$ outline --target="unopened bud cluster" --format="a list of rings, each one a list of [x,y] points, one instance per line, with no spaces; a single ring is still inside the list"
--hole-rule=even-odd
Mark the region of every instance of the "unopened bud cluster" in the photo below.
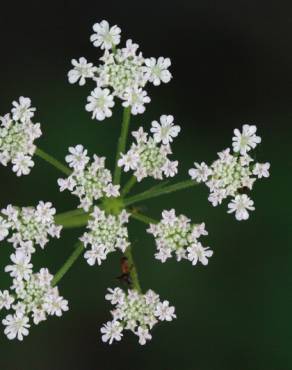
[[[129,244],[128,239],[128,231],[126,225],[128,222],[129,214],[124,210],[118,215],[106,215],[105,211],[96,206],[93,211],[88,222],[87,227],[89,231],[84,233],[80,239],[86,247],[90,244],[91,249],[85,252],[84,256],[90,266],[96,264],[100,265],[106,258],[109,253],[118,250],[125,252],[125,251]]]
[[[14,278],[10,293],[8,290],[0,291],[0,309],[12,310],[12,313],[9,314],[1,321],[5,327],[4,332],[9,340],[14,339],[23,340],[23,337],[28,335],[31,321],[36,325],[47,319],[47,316],[62,316],[63,311],[68,311],[68,303],[59,293],[58,288],[51,285],[53,277],[46,268],[42,268],[38,273],[33,273],[30,268],[25,275],[21,277],[19,275]],[[18,252],[18,260],[25,256],[23,252]],[[26,259],[31,259],[27,255]],[[10,267],[13,268],[15,264]],[[17,263],[18,261],[13,260]]]
[[[104,297],[108,300],[116,307],[111,312],[113,320],[108,322],[101,328],[102,340],[111,344],[114,340],[120,341],[123,335],[123,330],[128,330],[135,334],[139,339],[139,343],[143,345],[152,338],[150,331],[159,321],[172,321],[176,316],[174,307],[169,305],[169,301],[161,301],[159,295],[150,289],[144,294],[140,293],[135,290],[129,289],[127,293],[119,288],[109,289],[109,293]]]
[[[228,205],[229,213],[235,212],[235,216],[237,220],[245,220],[249,218],[249,211],[255,210],[254,203],[247,195],[243,193],[247,190],[251,190],[257,178],[269,177],[269,173],[270,163],[255,163],[252,157],[247,154],[250,150],[255,148],[257,144],[261,142],[261,138],[256,135],[256,126],[244,125],[241,132],[237,129],[234,130],[233,145],[233,154],[229,147],[223,151],[218,153],[218,159],[209,166],[203,162],[200,164],[195,162],[195,167],[189,170],[190,177],[199,183],[204,182],[210,190],[209,200],[214,207],[222,203],[223,200],[229,197],[233,198]]]
[[[88,211],[95,201],[105,196],[108,197],[115,197],[119,196],[119,186],[112,184],[112,176],[110,171],[105,168],[105,157],[99,157],[95,154],[92,161],[93,162],[89,163],[90,159],[87,155],[87,151],[82,145],[78,145],[75,147],[70,147],[69,152],[70,154],[66,156],[65,160],[74,171],[66,178],[61,178],[57,180],[61,191],[68,190],[79,198],[80,202],[80,207],[87,211]]]
[[[13,107],[10,113],[7,114],[0,118],[1,123],[0,128],[0,163],[6,167],[10,162],[12,165],[12,169],[16,174],[18,176],[29,174],[34,164],[32,157],[36,149],[34,142],[42,134],[39,122],[34,124],[31,120],[34,116],[35,108],[31,107],[31,99],[21,96],[18,101],[13,101]]]
[[[50,237],[55,237],[59,239],[62,226],[55,224],[54,217],[56,211],[51,202],[46,202],[40,201],[37,207],[27,207],[19,208],[9,205],[4,209],[1,210],[0,215],[0,240],[4,240],[10,235],[8,242],[12,243],[17,250],[21,250],[29,255],[35,252],[34,246],[38,245],[43,249],[48,242]]]
[[[183,215],[176,216],[174,208],[169,211],[166,210],[162,212],[162,220],[157,224],[151,224],[147,231],[154,236],[158,252],[155,254],[155,258],[163,262],[172,257],[173,252],[175,255],[178,262],[184,259],[191,261],[193,265],[196,265],[198,261],[204,265],[208,265],[208,258],[213,255],[213,251],[207,247],[203,247],[197,238],[208,234],[205,228],[205,223],[195,225],[191,224],[189,219]]]
[[[94,32],[90,39],[95,47],[99,47],[104,53],[100,60],[102,63],[97,67],[90,63],[83,57],[72,60],[73,69],[69,71],[68,78],[70,83],[75,83],[79,81],[79,85],[85,85],[86,79],[90,79],[97,84],[95,88],[87,99],[86,111],[92,112],[92,118],[101,121],[112,115],[112,109],[115,104],[114,100],[115,96],[122,100],[123,107],[130,107],[133,115],[144,113],[146,104],[150,102],[150,98],[147,94],[145,87],[149,82],[156,86],[170,81],[172,76],[168,69],[171,64],[170,58],[161,57],[157,58],[144,58],[141,52],[138,52],[139,45],[134,43],[130,39],[126,41],[126,45],[123,49],[115,47],[120,43],[120,38],[121,29],[117,26],[110,27],[107,21],[104,20],[99,23],[94,24],[93,28]]]
[[[133,137],[136,139],[136,143],[133,143],[127,153],[121,155],[121,157],[118,162],[118,165],[123,168],[125,172],[130,170],[134,171],[134,175],[137,179],[139,181],[147,177],[152,177],[155,179],[163,179],[163,177],[173,177],[177,174],[178,161],[171,161],[168,157],[172,152],[169,142],[172,141],[172,137],[176,137],[180,129],[179,126],[173,126],[173,117],[168,115],[170,123],[166,127],[161,124],[161,127],[155,120],[152,124],[153,137],[148,135],[141,126],[137,131],[132,132]],[[161,119],[164,122],[163,118],[168,116],[162,116]]]

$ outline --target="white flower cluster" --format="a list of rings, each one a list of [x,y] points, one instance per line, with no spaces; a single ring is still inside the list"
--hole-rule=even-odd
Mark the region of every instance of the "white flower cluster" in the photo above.
[[[69,147],[69,154],[65,159],[71,168],[73,168],[73,172],[65,179],[61,178],[57,180],[61,191],[68,189],[72,194],[77,195],[80,201],[80,207],[87,211],[88,211],[93,204],[94,201],[103,197],[115,197],[119,196],[119,185],[112,185],[112,176],[110,171],[105,168],[105,157],[100,157],[94,155],[92,163],[88,164],[90,159],[87,155],[87,151],[82,145],[78,145],[75,147]]]
[[[210,189],[209,201],[215,206],[222,203],[228,196],[233,198],[228,205],[229,213],[235,212],[235,216],[237,220],[245,220],[249,218],[249,211],[255,210],[254,203],[247,195],[241,193],[247,189],[252,189],[256,178],[269,177],[269,173],[270,163],[253,163],[253,159],[247,154],[250,150],[255,148],[257,144],[261,142],[261,138],[256,135],[257,126],[251,125],[243,125],[242,131],[234,129],[233,146],[233,152],[232,154],[230,148],[218,153],[219,158],[213,162],[210,166],[203,162],[201,164],[194,162],[195,168],[189,169],[189,174],[193,180],[199,182],[204,182]]]
[[[175,253],[177,261],[181,261],[183,259],[187,259],[192,262],[195,266],[199,260],[204,266],[208,264],[208,258],[213,255],[213,251],[207,247],[203,247],[198,238],[203,235],[207,235],[208,233],[205,229],[205,223],[194,225],[191,224],[189,219],[185,215],[176,216],[174,208],[168,211],[164,210],[162,213],[162,220],[157,224],[151,224],[147,232],[153,235],[155,239],[158,251],[155,255],[155,258],[163,262],[172,257],[172,253]]]
[[[1,241],[8,237],[11,230],[12,234],[8,240],[8,242],[12,243],[14,247],[17,251],[22,250],[25,254],[30,255],[35,252],[34,246],[38,245],[43,249],[49,240],[48,236],[59,238],[62,226],[54,224],[54,216],[56,212],[56,209],[52,207],[52,203],[40,201],[36,208],[32,207],[27,207],[19,208],[9,205],[4,209],[1,210],[0,217],[0,241]]]
[[[42,268],[38,273],[32,273],[30,261],[30,256],[26,255],[23,251],[16,251],[15,255],[11,255],[11,259],[14,264],[6,267],[6,271],[14,271],[19,273],[12,274],[14,278],[10,293],[8,290],[0,291],[0,310],[4,308],[13,310],[13,314],[9,314],[1,321],[5,327],[4,334],[11,340],[16,338],[21,341],[29,334],[30,323],[30,317],[35,325],[39,324],[42,321],[46,320],[48,315],[52,315],[61,316],[63,311],[68,311],[68,301],[59,295],[58,287],[52,287],[51,284],[53,277],[46,268]]]
[[[141,52],[138,52],[139,45],[132,42],[132,40],[127,40],[125,48],[115,48],[120,42],[120,28],[116,26],[110,27],[107,21],[104,20],[99,23],[94,24],[93,29],[95,33],[90,38],[95,47],[99,47],[104,51],[104,55],[99,59],[103,62],[98,68],[81,56],[78,61],[74,59],[72,61],[73,69],[69,71],[68,78],[70,83],[75,83],[79,81],[79,85],[84,85],[87,78],[91,79],[96,82],[96,87],[87,99],[86,111],[92,112],[92,118],[100,121],[112,115],[111,109],[114,105],[114,98],[117,97],[123,101],[122,105],[125,107],[131,107],[131,113],[135,115],[145,112],[145,104],[149,103],[150,99],[145,90],[146,84],[149,82],[156,86],[170,81],[172,76],[168,69],[171,64],[170,58],[144,58]]]
[[[126,154],[121,154],[121,157],[118,161],[118,166],[123,167],[124,171],[127,172],[132,169],[138,181],[140,181],[146,177],[152,177],[156,179],[162,179],[164,174],[165,177],[173,177],[177,172],[178,161],[172,161],[168,159],[168,155],[172,153],[171,148],[169,143],[177,136],[180,130],[179,126],[173,124],[173,117],[164,115],[160,119],[161,125],[157,121],[153,121],[151,130],[153,136],[148,137],[148,133],[145,133],[142,127],[131,133],[138,143],[133,143]]]
[[[128,290],[127,294],[119,288],[109,289],[109,293],[104,297],[108,300],[116,307],[111,312],[113,319],[112,321],[108,321],[101,329],[102,337],[102,341],[111,344],[115,340],[120,341],[123,335],[123,330],[129,330],[139,337],[139,344],[143,345],[152,338],[150,331],[158,321],[172,321],[176,316],[174,307],[169,305],[168,301],[160,301],[160,296],[151,290],[148,290],[146,294],[142,294],[134,290]]]
[[[39,122],[35,124],[30,120],[34,116],[35,108],[31,107],[31,100],[28,98],[20,96],[19,101],[13,101],[13,107],[10,113],[7,114],[0,118],[1,123],[0,128],[0,163],[6,167],[10,161],[12,165],[12,169],[16,174],[18,176],[29,174],[34,164],[32,157],[36,149],[34,144],[34,140],[40,137],[42,133]]]
[[[120,185],[114,185],[111,172],[105,166],[105,157],[94,156],[90,158],[86,149],[81,144],[68,148],[69,154],[64,158],[70,168],[66,177],[57,179],[61,191],[68,190],[79,198],[79,207],[90,214],[86,230],[81,237],[78,249],[68,258],[55,280],[47,268],[42,268],[35,274],[31,260],[38,244],[43,249],[51,237],[59,238],[62,227],[55,224],[55,210],[50,202],[40,201],[37,206],[20,208],[9,205],[0,211],[0,241],[5,239],[15,247],[10,257],[11,263],[4,268],[12,279],[11,287],[0,292],[0,310],[4,308],[11,311],[2,322],[5,327],[4,332],[8,338],[21,340],[28,335],[32,323],[36,325],[51,315],[60,316],[68,309],[68,302],[60,295],[55,283],[68,269],[83,250],[84,244],[84,257],[89,265],[101,265],[109,253],[117,251],[125,253],[130,244],[127,226],[130,214],[124,209],[125,205],[148,198],[142,193],[127,203],[122,200],[135,181],[126,184],[120,198]],[[86,110],[92,114],[92,118],[101,121],[111,116],[116,99],[121,99],[121,104],[125,108],[122,133],[117,148],[125,148],[128,119],[132,115],[143,114],[150,99],[146,90],[149,82],[155,86],[169,82],[172,77],[169,69],[171,62],[169,58],[144,58],[137,44],[127,39],[125,46],[118,48],[121,38],[121,30],[117,25],[111,26],[104,20],[93,25],[93,34],[90,39],[94,46],[99,48],[104,52],[97,67],[83,57],[72,60],[73,69],[68,72],[68,81],[83,86],[89,78],[95,85],[87,99]],[[228,205],[229,213],[235,213],[236,220],[246,220],[249,216],[248,211],[254,210],[254,203],[245,193],[246,189],[252,189],[257,178],[269,177],[270,163],[256,163],[249,154],[262,140],[256,134],[257,128],[253,125],[243,125],[242,131],[235,129],[232,141],[233,152],[230,148],[218,153],[218,158],[209,166],[205,163],[195,163],[189,174],[194,181],[206,183],[210,191],[209,200],[215,207],[228,197],[232,198]],[[152,289],[143,294],[135,275],[136,271],[130,253],[121,260],[122,275],[118,278],[129,284],[130,289],[125,292],[119,288],[109,289],[105,297],[115,307],[111,312],[112,320],[104,324],[100,330],[103,342],[121,341],[124,330],[132,331],[137,337],[142,346],[152,338],[151,330],[160,321],[171,321],[176,318],[175,309],[167,300],[162,301]],[[178,171],[178,161],[170,160],[172,141],[180,134],[181,127],[175,124],[173,115],[161,115],[159,120],[151,123],[150,133],[144,131],[142,127],[131,133],[135,140],[126,153],[119,149],[117,166],[123,168],[124,172],[132,171],[138,182],[147,177],[161,180],[165,177],[174,177]],[[36,148],[34,141],[41,136],[40,124],[31,122],[36,109],[31,106],[31,99],[20,96],[19,101],[14,101],[11,112],[0,118],[0,163],[6,167],[10,162],[17,176],[27,175],[33,166],[32,156],[35,152],[62,170],[62,166]],[[157,249],[154,257],[163,263],[174,255],[178,261],[187,260],[193,264],[207,265],[214,252],[208,247],[204,247],[198,239],[208,234],[204,223],[194,224],[184,215],[177,216],[174,209],[162,211],[162,218],[158,223],[152,222],[146,232],[154,236]],[[196,184],[190,180],[162,189],[161,194]],[[148,222],[148,217],[141,215],[136,218]],[[120,170],[114,178],[120,180]],[[96,200],[101,200],[100,206],[95,205]]]
[[[97,265],[101,265],[102,261],[106,259],[108,253],[118,250],[125,251],[129,245],[128,238],[128,232],[127,227],[123,226],[128,223],[129,215],[124,209],[119,215],[106,215],[104,211],[95,206],[87,225],[89,232],[85,232],[80,239],[85,246],[90,245],[91,249],[87,251],[84,255],[89,265],[94,265],[97,261]]]

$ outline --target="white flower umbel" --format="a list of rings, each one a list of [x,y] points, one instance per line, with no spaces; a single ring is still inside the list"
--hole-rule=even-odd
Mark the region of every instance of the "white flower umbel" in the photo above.
[[[143,294],[131,289],[126,293],[119,288],[109,289],[110,294],[107,294],[105,298],[111,302],[115,307],[111,312],[113,320],[106,323],[101,329],[102,337],[102,341],[111,344],[115,340],[120,341],[123,335],[123,330],[128,330],[134,333],[139,339],[139,344],[143,345],[152,338],[150,331],[159,321],[172,321],[176,316],[174,307],[169,305],[169,301],[160,301],[160,296],[151,290],[149,290],[144,294]]]
[[[218,153],[218,159],[213,162],[210,167],[203,162],[201,164],[194,162],[195,168],[189,169],[189,174],[191,178],[199,183],[204,182],[210,190],[209,199],[213,206],[221,204],[224,199],[231,197],[233,198],[228,205],[229,209],[228,213],[235,212],[235,216],[237,220],[246,220],[250,217],[248,211],[255,210],[254,203],[247,195],[242,193],[252,189],[257,178],[269,177],[269,173],[270,163],[255,163],[252,157],[246,153],[257,146],[257,144],[261,142],[261,138],[255,135],[257,128],[254,126],[244,125],[241,133],[238,129],[234,129],[233,146],[234,153],[228,148],[223,151]]]
[[[107,51],[100,60],[104,63],[99,66],[96,78],[96,82],[98,86],[106,87],[110,88],[114,95],[126,101],[130,91],[144,88],[146,83],[145,74],[142,67],[144,60],[141,53],[137,54],[137,49],[132,49],[131,54],[127,48],[125,49],[119,49],[114,53],[109,52]]]
[[[72,175],[64,179],[62,178],[58,179],[58,183],[60,188],[60,191],[69,190],[72,194],[77,195],[80,201],[80,207],[87,211],[88,211],[93,204],[95,200],[105,197],[115,197],[119,196],[119,186],[112,184],[112,176],[110,171],[105,168],[105,157],[99,157],[94,154],[93,161],[89,164],[89,158],[87,155],[87,151],[82,145],[78,145],[75,147],[69,147],[69,154],[65,159],[73,169]]]
[[[78,61],[74,59],[72,62],[74,69],[68,72],[68,78],[70,83],[74,83],[78,81],[80,85],[85,85],[85,79],[92,79],[96,86],[87,99],[86,111],[92,112],[92,118],[100,121],[112,115],[111,109],[114,105],[113,97],[116,97],[122,100],[123,107],[131,107],[131,113],[135,115],[144,113],[146,104],[150,102],[150,98],[145,90],[146,86],[149,82],[156,86],[170,81],[172,76],[168,69],[171,64],[170,58],[144,58],[141,52],[138,51],[140,45],[133,43],[130,39],[126,41],[126,46],[123,48],[115,48],[120,42],[120,28],[116,25],[111,27],[107,21],[104,20],[99,23],[94,24],[93,28],[95,32],[90,38],[94,46],[99,47],[105,52],[100,59],[101,63],[98,67],[94,66],[83,57]]]
[[[204,223],[194,224],[184,215],[177,216],[174,209],[164,210],[159,222],[140,212],[135,204],[167,194],[193,187],[198,183],[205,183],[209,189],[209,201],[215,206],[228,198],[228,213],[234,213],[236,220],[246,220],[255,208],[253,200],[246,194],[257,179],[269,177],[270,163],[256,163],[250,153],[261,141],[255,125],[244,125],[241,130],[235,129],[231,147],[219,153],[217,159],[209,166],[205,162],[197,163],[188,171],[191,179],[171,183],[167,181],[131,195],[132,190],[136,183],[147,177],[158,180],[175,176],[178,171],[178,161],[170,159],[172,154],[171,145],[182,129],[176,124],[173,115],[161,115],[158,120],[153,121],[147,133],[141,127],[131,133],[135,140],[127,147],[131,115],[143,114],[151,99],[147,92],[150,84],[157,86],[170,81],[172,76],[169,70],[171,63],[169,57],[145,58],[139,49],[139,45],[128,39],[123,47],[119,46],[121,39],[121,28],[104,20],[93,25],[94,34],[89,37],[94,46],[101,50],[97,67],[85,58],[73,59],[68,76],[69,83],[83,85],[93,83],[84,106],[96,121],[102,121],[111,116],[117,100],[124,109],[117,149],[114,177],[105,166],[105,158],[95,155],[91,158],[86,148],[80,144],[70,148],[65,158],[66,165],[36,147],[34,141],[41,136],[40,124],[32,122],[35,111],[29,98],[21,97],[13,103],[11,112],[0,118],[0,163],[5,166],[10,165],[17,176],[27,175],[34,165],[33,158],[34,153],[66,175],[57,181],[61,191],[67,190],[78,198],[79,208],[58,215],[50,202],[41,202],[35,207],[15,207],[10,205],[0,211],[0,241],[6,240],[13,245],[14,249],[4,270],[13,280],[10,288],[0,291],[0,309],[10,310],[2,322],[5,327],[4,331],[8,338],[21,340],[28,335],[32,324],[36,325],[51,315],[60,316],[68,309],[68,302],[60,296],[56,285],[82,254],[89,265],[101,265],[110,253],[123,254],[121,261],[121,275],[117,278],[130,289],[126,292],[119,288],[109,289],[105,298],[115,306],[111,312],[112,320],[105,323],[101,329],[102,341],[111,343],[121,340],[126,329],[136,335],[140,344],[145,345],[152,337],[151,329],[160,321],[171,321],[176,318],[175,309],[168,301],[161,301],[159,295],[150,290],[142,294],[137,271],[131,250],[128,233],[129,216],[148,225],[147,232],[153,235],[156,243],[155,258],[162,262],[174,256],[177,261],[187,260],[193,265],[207,265],[214,252],[210,248],[202,245],[200,237],[207,234]],[[36,274],[33,269],[32,256],[39,246],[43,249],[51,237],[59,238],[61,229],[56,223],[60,223],[66,229],[87,226],[74,249],[54,276],[45,267]],[[122,170],[134,172],[126,182],[122,177]]]
[[[51,202],[46,202],[40,201],[36,207],[27,207],[19,208],[9,205],[4,209],[1,210],[0,217],[0,240],[6,239],[11,231],[11,235],[8,241],[18,250],[24,251],[28,255],[35,251],[34,245],[38,245],[43,249],[48,242],[50,237],[55,237],[59,239],[62,226],[54,224],[54,216],[56,211]]]
[[[139,181],[146,177],[152,177],[156,179],[161,179],[164,177],[173,177],[177,172],[178,161],[170,161],[167,156],[172,153],[169,143],[165,145],[162,143],[159,145],[153,137],[148,137],[148,133],[145,133],[141,126],[137,131],[131,132],[137,142],[132,144],[129,151],[125,154],[121,154],[121,157],[118,162],[118,166],[123,168],[125,172],[133,170],[136,178]]]
[[[200,237],[208,234],[205,228],[205,224],[191,224],[189,219],[185,215],[176,216],[174,208],[168,211],[166,210],[162,212],[162,220],[157,224],[151,224],[147,232],[154,236],[157,248],[157,252],[154,257],[164,263],[174,253],[178,262],[183,259],[187,259],[191,261],[194,266],[199,261],[204,265],[208,264],[207,257],[211,257],[214,252],[207,247],[203,247],[198,240]]]
[[[96,264],[101,265],[102,261],[106,259],[108,253],[118,250],[125,252],[125,251],[129,245],[128,238],[128,231],[125,225],[128,221],[129,215],[125,210],[118,215],[108,215],[96,206],[93,211],[87,226],[89,231],[84,233],[80,239],[87,248],[88,244],[92,248],[85,252],[84,256],[90,266]]]
[[[7,290],[3,292],[0,291],[0,309],[4,308],[8,310],[12,309],[14,314],[9,314],[2,322],[5,327],[4,333],[7,335],[8,339],[14,339],[23,340],[23,336],[28,335],[30,326],[29,322],[31,318],[33,323],[37,325],[42,321],[46,320],[48,315],[62,316],[63,312],[68,310],[68,302],[64,298],[60,296],[57,287],[52,287],[51,285],[53,277],[46,268],[42,268],[38,273],[34,273],[30,270],[27,274],[25,279],[14,279],[11,288],[11,294]]]
[[[34,164],[32,157],[36,149],[34,143],[35,139],[39,138],[42,134],[39,123],[34,124],[30,119],[33,118],[35,109],[31,107],[31,103],[30,98],[20,97],[18,102],[14,101],[13,104],[14,108],[12,108],[11,113],[9,113],[0,118],[1,123],[0,128],[0,163],[6,167],[10,161],[12,165],[12,169],[16,174],[18,176],[29,174]]]

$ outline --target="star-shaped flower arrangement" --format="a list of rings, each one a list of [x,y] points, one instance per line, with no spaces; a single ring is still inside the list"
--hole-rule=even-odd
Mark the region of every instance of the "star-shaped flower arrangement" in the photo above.
[[[99,65],[95,66],[83,57],[71,60],[73,67],[68,74],[69,83],[82,85],[90,80],[94,86],[88,98],[85,107],[94,120],[101,121],[111,116],[114,105],[120,100],[124,110],[114,172],[106,169],[106,159],[95,152],[91,158],[82,144],[69,147],[65,165],[36,146],[33,142],[41,136],[40,124],[32,122],[36,109],[31,106],[31,100],[23,96],[13,103],[11,112],[1,117],[0,136],[0,163],[5,166],[11,163],[13,171],[19,176],[29,174],[34,164],[32,159],[34,154],[54,166],[65,176],[57,180],[60,191],[69,191],[79,199],[79,208],[58,215],[51,202],[40,201],[36,207],[18,207],[10,205],[0,211],[0,241],[5,240],[12,244],[11,262],[4,269],[12,278],[11,288],[0,291],[0,308],[12,311],[3,319],[4,331],[8,338],[21,340],[28,334],[32,323],[36,325],[51,315],[61,316],[68,308],[68,302],[60,295],[56,285],[82,253],[89,266],[101,265],[110,253],[118,252],[123,254],[121,281],[127,285],[124,290],[119,287],[109,288],[105,298],[115,307],[111,312],[112,320],[101,326],[102,342],[120,341],[125,330],[129,330],[138,337],[139,344],[143,345],[152,338],[151,329],[160,321],[171,321],[176,317],[175,308],[151,289],[144,292],[140,285],[131,247],[131,238],[127,226],[132,218],[147,224],[146,231],[153,236],[158,251],[153,256],[163,263],[173,256],[178,261],[187,260],[194,266],[199,263],[206,266],[213,253],[212,249],[201,244],[201,237],[208,235],[204,222],[194,223],[185,215],[180,215],[173,209],[163,210],[161,220],[155,220],[139,212],[131,206],[146,200],[205,183],[210,191],[209,200],[214,207],[229,198],[228,213],[234,213],[237,220],[246,220],[255,208],[254,203],[247,194],[258,178],[269,177],[269,163],[256,163],[250,153],[261,142],[256,126],[244,124],[242,130],[235,129],[232,146],[218,153],[218,158],[209,166],[205,163],[195,163],[193,168],[189,170],[189,179],[179,182],[172,180],[178,172],[178,161],[172,155],[172,143],[182,130],[171,114],[164,114],[147,129],[141,127],[132,131],[133,142],[127,147],[127,142],[131,115],[143,114],[150,99],[146,88],[170,82],[172,76],[169,70],[171,63],[170,58],[144,58],[137,44],[127,39],[125,46],[119,49],[121,29],[116,25],[112,27],[104,20],[93,25],[93,33],[90,38],[94,46],[102,51]],[[38,247],[44,248],[51,238],[59,238],[62,228],[87,227],[64,264],[54,276],[45,267],[34,273],[32,258]],[[130,195],[135,184],[148,177],[156,180],[164,180],[141,193]],[[124,184],[121,180],[122,172],[132,172],[132,177]]]

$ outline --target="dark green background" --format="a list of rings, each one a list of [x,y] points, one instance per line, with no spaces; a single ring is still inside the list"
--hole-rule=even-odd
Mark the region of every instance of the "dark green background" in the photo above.
[[[116,284],[115,277],[119,272],[119,255],[112,254],[101,267],[89,267],[82,257],[59,284],[61,293],[69,300],[71,310],[60,319],[54,317],[34,328],[23,343],[9,342],[4,335],[0,336],[0,370],[88,370],[131,369],[179,370],[288,370],[292,368],[291,339],[291,169],[291,82],[292,62],[291,5],[282,2],[236,1],[198,1],[165,2],[79,1],[7,3],[3,4],[0,24],[1,56],[0,80],[1,88],[0,110],[3,115],[10,110],[11,102],[20,95],[29,96],[38,110],[36,117],[42,124],[43,135],[37,145],[62,160],[69,145],[83,144],[93,153],[107,156],[107,166],[112,167],[121,119],[121,109],[117,108],[112,119],[101,123],[92,120],[83,108],[92,84],[82,88],[69,85],[66,78],[71,58],[82,56],[96,62],[100,51],[90,46],[89,37],[94,22],[106,19],[122,28],[124,38],[132,38],[140,44],[145,56],[169,56],[172,60],[173,81],[168,85],[148,89],[152,100],[144,115],[134,117],[131,124],[134,130],[140,125],[149,128],[150,122],[161,114],[173,114],[183,129],[173,148],[180,163],[179,178],[184,179],[193,161],[213,161],[218,151],[230,145],[233,129],[245,123],[256,123],[263,142],[257,151],[258,161],[271,161],[271,179],[258,181],[251,195],[257,205],[248,222],[238,222],[226,213],[227,205],[214,208],[207,202],[207,191],[203,186],[147,202],[143,206],[143,212],[157,219],[163,209],[173,207],[198,222],[205,221],[210,235],[204,240],[215,252],[207,267],[192,267],[190,263],[170,261],[164,264],[153,259],[155,247],[152,238],[145,233],[145,226],[135,221],[131,223],[130,234],[143,288],[152,288],[175,305],[178,320],[157,326],[153,331],[153,341],[141,348],[132,334],[125,335],[122,342],[111,346],[100,343],[99,327],[109,319],[109,306],[104,299],[106,288]],[[60,173],[37,158],[31,176],[18,178],[8,169],[1,168],[1,207],[11,203],[21,206],[35,204],[40,200],[51,200],[60,212],[76,208],[77,200],[68,193],[59,193],[56,183]],[[44,251],[39,251],[34,258],[35,267],[48,266],[53,273],[61,266],[82,230],[64,231],[62,240],[51,242]],[[1,249],[0,267],[1,271],[8,262],[12,247],[4,244]],[[9,285],[8,277],[1,273],[1,289]],[[146,180],[139,189],[152,185],[152,181]]]

